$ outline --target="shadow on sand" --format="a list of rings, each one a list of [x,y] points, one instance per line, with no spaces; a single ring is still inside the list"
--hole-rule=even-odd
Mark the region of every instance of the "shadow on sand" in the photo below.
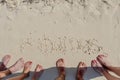
[[[54,79],[58,76],[58,72],[56,68],[57,67],[52,67],[52,68],[45,69],[39,80],[56,80]],[[88,80],[101,76],[100,74],[94,71],[92,67],[88,67],[87,71],[84,76],[84,80]],[[72,68],[66,68],[66,80],[75,80],[75,79],[77,68],[70,67]],[[5,80],[11,77],[13,77],[17,75],[20,75],[20,73],[15,73],[17,74],[13,74],[9,76],[8,76],[1,80]],[[31,72],[30,75],[31,76],[25,79],[26,80],[31,80],[31,78],[34,72]]]

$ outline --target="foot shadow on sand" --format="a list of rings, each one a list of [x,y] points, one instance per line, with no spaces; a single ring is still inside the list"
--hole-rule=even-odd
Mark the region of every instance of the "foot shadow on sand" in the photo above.
[[[39,80],[56,80],[54,79],[58,76],[58,72],[56,68],[57,67],[52,67],[52,68],[45,69]],[[100,74],[94,71],[92,67],[88,67],[87,71],[84,76],[84,80],[89,80],[94,78],[102,76]],[[75,79],[77,68],[70,67],[72,68],[68,68],[64,69],[66,70],[66,80],[75,80]],[[8,76],[1,80],[5,80],[11,77],[13,77],[17,75],[20,75],[20,73],[15,73],[17,74],[13,74],[9,76]],[[31,76],[23,80],[31,80],[31,78],[34,72],[31,72],[30,75]]]

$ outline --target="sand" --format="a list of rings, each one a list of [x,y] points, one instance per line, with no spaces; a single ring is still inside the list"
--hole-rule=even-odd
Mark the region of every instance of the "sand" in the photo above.
[[[120,31],[120,1],[118,0],[5,0],[0,0],[0,51],[1,59],[5,54],[9,54],[12,55],[12,59],[9,64],[8,66],[9,66],[15,62],[18,58],[22,57],[26,60],[25,61],[29,60],[33,61],[33,66],[31,70],[33,71],[35,67],[36,64],[41,64],[46,69],[53,67],[55,67],[55,63],[57,59],[61,58],[61,57],[65,59],[67,69],[68,68],[74,68],[78,65],[79,61],[83,61],[90,67],[90,63],[93,58],[94,60],[97,55],[102,53],[106,53],[110,56],[112,61],[116,64],[115,65],[119,66],[120,62],[120,35],[119,37]],[[96,73],[90,68],[88,71],[87,76],[85,76],[85,80],[100,80],[105,78],[101,76],[94,77],[98,73]],[[68,70],[68,75],[67,80],[72,80],[74,79],[74,74],[71,76],[70,75]],[[40,80],[50,80],[50,78],[44,78]],[[71,77],[73,78],[68,79]],[[72,72],[75,73],[75,71]],[[53,80],[52,77],[51,80]],[[90,73],[92,72],[93,74]]]

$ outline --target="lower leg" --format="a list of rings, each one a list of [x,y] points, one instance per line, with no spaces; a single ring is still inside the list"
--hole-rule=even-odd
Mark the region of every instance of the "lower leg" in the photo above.
[[[111,71],[120,76],[120,68],[118,67],[111,67]]]
[[[58,76],[55,80],[65,80],[65,75],[62,74]]]
[[[0,73],[0,78],[2,78],[6,76],[11,74],[11,71],[7,69],[8,70],[2,71]]]
[[[79,78],[76,78],[76,80],[85,80],[81,77],[77,77]]]
[[[108,69],[120,76],[120,67],[114,67],[110,61],[110,60],[107,55],[98,55],[97,60],[104,66]]]
[[[22,80],[29,76],[29,73],[22,73],[21,75],[8,79],[9,80]]]
[[[23,73],[22,74],[12,78],[7,79],[9,80],[22,80],[28,77],[29,75],[30,70],[32,63],[33,62],[29,61],[25,63]]]
[[[97,60],[93,60],[91,64],[95,71],[99,72],[101,75],[105,76],[107,80],[120,80],[120,78],[115,77],[110,74]]]
[[[102,73],[106,78],[108,80],[120,80],[120,78],[115,77],[111,75],[111,74],[106,71],[103,71]]]
[[[56,66],[58,69],[59,76],[55,79],[57,80],[65,80],[65,71],[64,66],[65,68],[64,60],[62,59],[58,59],[56,63]]]
[[[8,75],[21,69],[24,64],[23,59],[21,57],[16,63],[6,70],[0,72],[0,78],[2,78]]]
[[[84,80],[82,75],[80,75],[82,74],[78,72],[76,75],[76,80]]]
[[[33,75],[32,80],[39,80],[39,79],[43,72],[44,71],[42,66],[38,64],[35,69],[35,73]]]
[[[76,80],[84,80],[83,78],[85,71],[86,73],[87,68],[86,64],[84,62],[80,62],[78,65],[76,77]]]

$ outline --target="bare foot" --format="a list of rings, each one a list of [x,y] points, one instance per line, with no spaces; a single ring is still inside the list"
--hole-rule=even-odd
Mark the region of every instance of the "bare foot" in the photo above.
[[[15,61],[17,62],[8,69],[12,72],[10,73],[13,73],[23,68],[24,66],[24,62],[23,58],[21,58],[17,61]]]
[[[97,60],[104,66],[110,68],[108,67],[112,67],[112,64],[108,58],[108,56],[106,55],[98,55]]]
[[[87,67],[85,63],[84,62],[80,62],[78,65],[77,72],[76,76],[77,80],[83,79],[84,73],[87,71]]]
[[[110,61],[110,60],[107,55],[98,55],[97,59],[101,64],[103,66],[107,69],[115,73],[120,76],[120,67],[115,67]]]
[[[65,64],[63,59],[61,58],[57,60],[56,65],[56,66],[58,69],[59,74],[61,74],[65,75]]]
[[[24,68],[23,73],[29,73],[32,65],[32,62],[31,61],[27,61],[24,65]]]
[[[10,60],[11,58],[11,56],[9,55],[5,55],[2,59],[2,63],[6,66]]]
[[[32,79],[35,80],[39,80],[40,77],[43,72],[44,71],[42,66],[38,64],[35,69],[35,72]]]
[[[92,60],[91,65],[95,71],[99,72],[102,76],[103,74],[104,73],[102,72],[107,71],[97,60]]]

